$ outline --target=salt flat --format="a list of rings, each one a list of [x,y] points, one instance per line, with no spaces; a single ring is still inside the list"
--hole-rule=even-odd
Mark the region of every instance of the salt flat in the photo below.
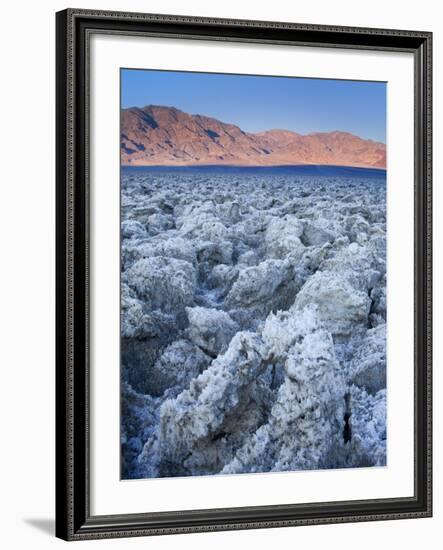
[[[204,172],[122,171],[122,253],[121,292],[122,408],[121,429],[123,478],[160,477],[373,466],[386,464],[386,187],[384,171],[366,178],[366,173],[311,175],[292,173]]]

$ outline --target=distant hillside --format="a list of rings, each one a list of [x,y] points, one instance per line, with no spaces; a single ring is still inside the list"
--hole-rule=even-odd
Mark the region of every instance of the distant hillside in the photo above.
[[[363,139],[352,134],[339,131],[302,135],[291,131],[276,129],[258,133],[246,133],[235,125],[222,122],[210,117],[189,114],[172,107],[150,105],[143,108],[130,108],[122,110],[121,119],[121,165],[141,166],[146,165],[258,165],[321,164],[380,168],[386,168],[386,147],[383,143]]]

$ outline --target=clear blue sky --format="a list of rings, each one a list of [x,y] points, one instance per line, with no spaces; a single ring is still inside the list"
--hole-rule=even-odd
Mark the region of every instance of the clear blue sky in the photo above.
[[[304,134],[313,132],[338,130],[350,132],[363,138],[386,142],[386,83],[355,81],[219,74],[167,71],[121,69],[121,103],[123,108],[136,106],[141,107],[151,104],[172,106],[192,114],[201,114],[216,118],[224,122],[236,124],[245,131],[255,132],[276,128],[287,129]]]

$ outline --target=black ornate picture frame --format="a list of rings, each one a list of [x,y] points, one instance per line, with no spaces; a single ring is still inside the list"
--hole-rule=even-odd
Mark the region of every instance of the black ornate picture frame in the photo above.
[[[57,12],[56,57],[56,134],[56,302],[56,536],[66,540],[73,540],[260,528],[429,517],[432,513],[432,374],[431,369],[432,347],[432,220],[431,197],[432,169],[432,33],[426,32],[219,19],[73,9]],[[414,210],[414,340],[415,388],[413,405],[415,413],[414,446],[414,496],[369,500],[270,505],[262,501],[251,507],[94,516],[90,510],[90,367],[89,303],[90,297],[89,204],[90,182],[89,115],[89,51],[90,38],[94,33],[243,42],[414,53],[415,109],[414,160],[415,199]]]

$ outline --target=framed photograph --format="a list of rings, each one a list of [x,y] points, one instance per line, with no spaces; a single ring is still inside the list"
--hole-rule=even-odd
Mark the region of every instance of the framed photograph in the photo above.
[[[431,437],[431,33],[71,9],[57,13],[57,206],[57,357],[56,535],[68,540],[428,517],[432,512]]]

